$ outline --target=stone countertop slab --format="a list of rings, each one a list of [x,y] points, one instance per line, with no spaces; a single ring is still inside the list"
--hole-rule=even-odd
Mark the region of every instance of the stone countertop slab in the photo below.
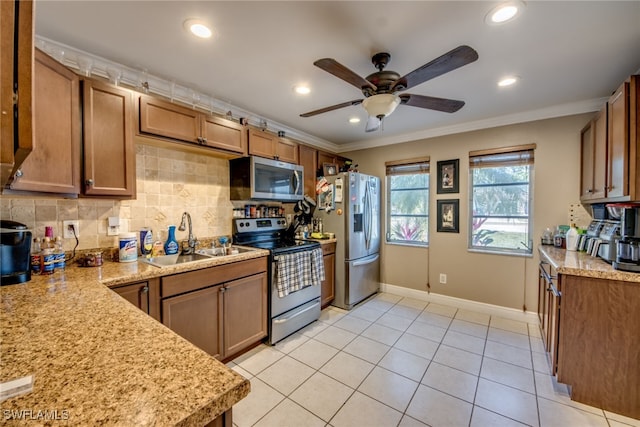
[[[640,283],[640,274],[631,272],[616,270],[609,264],[599,258],[593,257],[583,252],[571,251],[550,246],[539,246],[539,252],[556,270],[560,274],[579,276],[612,280]]]
[[[91,268],[71,267],[49,276],[34,276],[30,282],[0,287],[0,381],[4,382],[29,375],[34,375],[33,391],[0,402],[0,410],[31,411],[31,417],[39,411],[57,411],[58,416],[68,417],[64,425],[118,425],[197,426],[205,424],[229,409],[250,392],[250,382],[144,313],[104,285],[114,285],[264,256],[268,251],[257,251],[165,268],[160,268],[140,263],[106,263],[101,267]],[[33,425],[50,424],[44,420],[5,420],[6,425]]]

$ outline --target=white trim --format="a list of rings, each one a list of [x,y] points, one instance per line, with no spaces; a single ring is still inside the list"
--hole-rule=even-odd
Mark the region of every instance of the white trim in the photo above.
[[[437,303],[500,317],[533,324],[538,325],[539,323],[537,313],[529,311],[525,312],[517,309],[490,304],[448,296],[389,284],[380,283],[380,291],[403,297],[407,297],[430,302]]]

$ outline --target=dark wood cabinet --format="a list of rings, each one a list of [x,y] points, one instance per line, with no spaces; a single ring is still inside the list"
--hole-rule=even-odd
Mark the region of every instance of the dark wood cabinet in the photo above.
[[[625,196],[629,194],[629,159],[628,155],[629,143],[629,81],[622,84],[611,97],[608,104],[608,155],[607,188],[606,197],[611,198],[617,198]]]
[[[34,53],[33,43],[34,29],[34,2],[30,0],[20,1],[0,1],[0,165],[0,186],[4,186],[9,180],[11,176],[21,165],[33,148],[33,131],[32,108]]]
[[[207,114],[160,99],[145,95],[141,95],[139,99],[139,133],[195,144],[200,146],[212,148],[243,155],[247,155],[247,142],[246,129],[243,125],[224,118]]]
[[[83,80],[83,153],[84,169],[83,194],[93,196],[109,196],[121,198],[135,198],[136,194],[135,187],[135,149],[133,140],[134,134],[134,114],[133,93],[128,90],[92,80]]]
[[[80,156],[81,134],[81,117],[79,89],[79,76],[36,48],[34,72],[34,110],[33,114],[34,132],[34,149],[16,172],[10,188],[14,190],[69,194],[80,194]]]
[[[158,311],[159,313],[158,301],[159,279],[155,278],[144,281],[110,287],[111,289],[133,305],[157,320],[159,320]]]
[[[608,129],[607,131],[608,104],[606,104],[587,125],[581,133],[581,201],[587,202],[594,199],[600,199],[606,197],[607,175],[607,151]]]
[[[325,279],[321,284],[321,304],[322,308],[327,306],[335,299],[335,266],[336,258],[335,254],[336,246],[335,242],[322,245],[325,274]]]
[[[550,263],[544,260],[540,262],[539,271],[538,313],[540,323],[541,333],[545,348],[549,355],[549,359],[551,364],[551,375],[556,374],[558,363],[558,357],[561,304],[561,283],[562,277],[558,275],[555,269]]]
[[[317,167],[317,150],[313,148],[303,145],[299,145],[299,157],[298,164],[304,167],[304,194],[309,196],[315,199],[316,192],[315,191]]]
[[[267,158],[271,158],[290,163],[298,163],[298,144],[291,140],[280,137],[270,132],[253,128],[249,128],[248,133],[248,154]]]

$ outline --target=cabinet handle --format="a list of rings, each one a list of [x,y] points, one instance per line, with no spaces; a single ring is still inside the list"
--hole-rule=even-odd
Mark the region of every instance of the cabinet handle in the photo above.
[[[20,169],[18,169],[15,174],[15,177],[18,178],[22,177],[24,175],[22,170]]]
[[[222,293],[226,292],[227,288],[226,290],[226,287],[221,287],[220,292]]]
[[[202,144],[207,144],[208,141],[206,137],[203,137],[202,140]]]
[[[89,186],[89,187],[94,185],[94,180],[92,179],[87,179],[85,182],[86,185]]]
[[[589,194],[594,192],[594,190],[592,189],[588,189],[590,190],[586,190],[586,193],[590,193]]]
[[[149,287],[145,285],[141,290],[141,293],[148,293],[149,291]]]

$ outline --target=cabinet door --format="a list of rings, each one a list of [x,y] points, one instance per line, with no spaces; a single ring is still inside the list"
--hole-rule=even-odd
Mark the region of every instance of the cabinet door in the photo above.
[[[221,359],[221,335],[220,326],[222,321],[221,316],[221,286],[214,286],[162,300],[162,323],[181,336],[214,357]]]
[[[317,157],[318,155],[317,162],[318,168],[322,168],[325,163],[336,164],[337,164],[337,158],[338,157],[333,154],[326,152],[322,151],[318,151]]]
[[[594,186],[594,136],[593,138],[594,121],[592,120],[581,130],[581,189],[580,196],[581,200],[589,200],[593,198]]]
[[[111,289],[126,300],[149,315],[149,285],[146,281],[131,284],[114,288]]]
[[[81,121],[79,83],[79,76],[42,52],[36,49],[34,72],[34,149],[25,160],[11,185],[11,189],[55,193],[78,194],[80,189],[80,165]]]
[[[259,341],[267,336],[267,291],[268,285],[266,272],[229,282],[224,285],[224,310],[224,335],[224,358],[229,357]]]
[[[32,104],[33,74],[33,1],[27,0],[20,1],[0,1],[0,145],[0,186],[4,186],[13,171],[18,168],[33,149]],[[14,92],[17,87],[17,104],[14,108]]]
[[[249,129],[248,134],[248,150],[249,154],[269,158],[274,158],[275,154],[275,147],[277,136],[267,132],[256,129]]]
[[[335,296],[335,252],[324,256],[323,257],[325,273],[325,280],[321,284],[321,306],[324,307],[330,304],[334,300]]]
[[[143,95],[144,96],[140,96],[139,107],[139,120],[140,132],[188,142],[199,143],[200,134],[200,115],[197,111],[176,105],[166,101]]]
[[[548,349],[548,344],[546,339],[548,326],[547,323],[548,291],[548,283],[545,276],[545,268],[548,264],[542,262],[539,266],[539,273],[538,312],[538,317],[540,325],[541,333],[544,343],[546,349]]]
[[[315,199],[315,189],[317,165],[317,150],[304,145],[299,145],[299,159],[298,164],[304,167],[304,193]]]
[[[293,141],[283,138],[277,138],[275,142],[275,158],[281,161],[292,163],[298,163],[298,144]]]
[[[594,155],[593,162],[593,191],[590,198],[599,199],[606,197],[607,165],[608,132],[607,128],[608,120],[608,103],[601,109],[593,120],[592,128],[594,145],[593,151]]]
[[[628,170],[629,120],[629,82],[625,82],[612,96],[609,101],[608,136],[608,142],[609,146],[608,153],[608,169],[607,198],[621,197],[628,194]]]
[[[131,91],[95,81],[85,80],[83,84],[83,100],[84,194],[91,195],[100,195],[120,197],[135,197],[135,150],[133,140],[134,125],[133,96]]]
[[[202,125],[201,123],[203,140],[202,144],[211,147],[218,148],[246,155],[247,153],[247,135],[246,128],[240,124],[224,118],[202,115]]]

